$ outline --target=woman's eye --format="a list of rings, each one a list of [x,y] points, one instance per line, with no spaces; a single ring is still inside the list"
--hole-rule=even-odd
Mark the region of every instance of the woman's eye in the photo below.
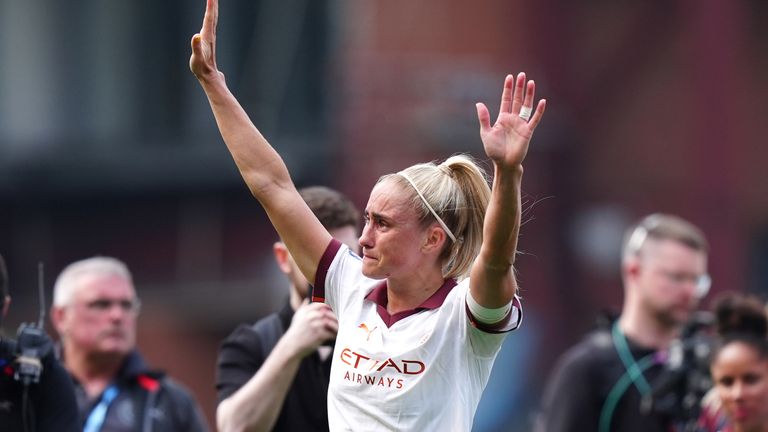
[[[730,387],[733,383],[733,379],[729,377],[724,377],[719,380],[719,382],[720,384],[726,387]]]

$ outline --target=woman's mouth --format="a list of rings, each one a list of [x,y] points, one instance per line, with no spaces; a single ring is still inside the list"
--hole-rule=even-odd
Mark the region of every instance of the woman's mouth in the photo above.
[[[738,407],[734,409],[733,415],[735,420],[743,420],[749,417],[750,415],[750,411],[748,408],[744,407]]]

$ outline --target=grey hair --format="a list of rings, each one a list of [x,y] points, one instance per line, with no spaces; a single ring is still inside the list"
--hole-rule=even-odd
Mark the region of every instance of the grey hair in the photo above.
[[[53,306],[70,306],[79,277],[86,275],[97,275],[106,276],[113,275],[121,277],[132,284],[132,276],[125,263],[115,258],[98,256],[70,263],[58,276],[54,286]]]

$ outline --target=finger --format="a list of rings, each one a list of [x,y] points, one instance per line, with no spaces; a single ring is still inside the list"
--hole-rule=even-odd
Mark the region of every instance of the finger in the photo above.
[[[310,304],[310,306],[311,310],[315,311],[322,315],[327,311],[331,310],[329,305],[319,302],[313,302],[308,304]]]
[[[327,321],[325,326],[327,330],[333,333],[334,335],[338,333],[338,323],[335,321]]]
[[[322,312],[324,317],[330,319],[336,319],[336,317],[332,310],[328,307],[326,307]]]
[[[526,107],[532,108],[534,99],[535,91],[535,82],[532,80],[528,80],[527,85],[523,106]]]
[[[514,79],[514,75],[510,74],[506,76],[504,83],[500,106],[499,116],[503,113],[510,112],[512,105],[512,98]]]
[[[202,26],[201,33],[206,36],[214,36],[218,17],[218,4],[217,0],[207,0],[206,9]]]
[[[546,108],[546,98],[539,101],[535,111],[529,123],[530,130],[533,132],[541,120],[543,115]]]
[[[528,80],[526,87],[525,97],[519,112],[519,117],[528,122],[531,117],[532,112],[532,108],[535,91],[535,84],[533,80]]]
[[[523,98],[524,94],[524,88],[525,80],[526,76],[524,72],[520,72],[517,76],[515,83],[515,87],[512,100],[512,106],[510,112],[514,114],[518,114],[522,105]]]
[[[213,28],[212,30],[215,37],[216,33],[218,23],[219,13],[218,0],[210,0],[214,7],[213,8]]]
[[[195,68],[196,59],[199,54],[199,34],[195,34],[191,39],[190,43],[191,45],[192,55],[189,62],[189,67],[192,73],[196,75]]]
[[[312,329],[315,333],[320,335],[324,334],[328,332],[337,332],[338,328],[338,323],[330,320],[322,319],[318,319],[311,322],[308,327]]]
[[[201,35],[198,33],[191,38],[191,47],[192,51],[196,54],[199,53],[199,50]]]
[[[490,127],[490,115],[486,106],[482,103],[476,103],[476,107],[477,111],[478,119],[480,126],[481,132],[487,131]]]
[[[326,318],[333,321],[338,322],[338,320],[335,314],[331,311],[330,311],[325,314]]]

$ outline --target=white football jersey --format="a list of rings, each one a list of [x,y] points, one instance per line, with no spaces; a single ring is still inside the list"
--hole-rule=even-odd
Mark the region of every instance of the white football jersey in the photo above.
[[[387,294],[385,281],[370,279],[362,275],[360,258],[340,242],[333,240],[319,264],[313,296],[313,301],[326,301],[337,315],[339,323],[328,393],[329,424],[332,431],[352,430],[357,431],[469,431],[478,404],[489,377],[494,361],[507,332],[520,326],[522,315],[519,301],[516,297],[509,315],[495,330],[473,321],[466,305],[469,279],[459,282],[447,280],[441,288],[418,308],[390,316],[386,310]]]

